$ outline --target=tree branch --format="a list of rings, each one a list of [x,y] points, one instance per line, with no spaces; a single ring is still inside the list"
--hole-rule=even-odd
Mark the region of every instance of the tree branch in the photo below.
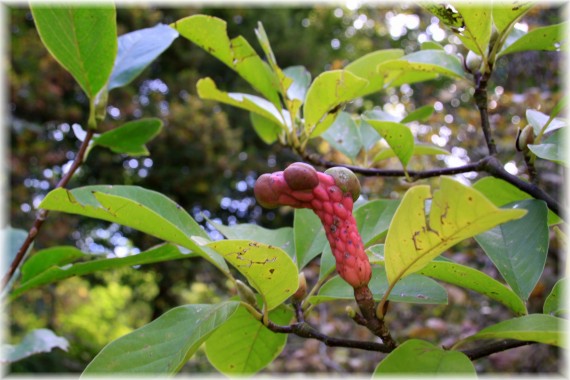
[[[26,253],[35,239],[49,213],[47,210],[41,209],[38,213],[32,227],[29,231],[25,241],[19,249],[14,259],[11,263],[6,274],[2,280],[1,286],[3,290],[7,285],[20,265]],[[70,168],[57,184],[55,188],[60,188],[65,187],[82,163],[89,144],[93,136],[95,131],[90,128],[87,133],[73,162]]]
[[[475,78],[476,85],[475,90],[474,98],[478,109],[480,114],[481,124],[482,129],[485,139],[485,141],[489,151],[489,155],[493,155],[497,154],[497,149],[491,133],[491,128],[489,120],[488,111],[488,103],[487,86],[489,75],[486,74],[482,76],[479,72]]]
[[[502,340],[500,341],[491,343],[478,347],[470,349],[460,350],[462,352],[473,361],[496,353],[508,350],[514,348],[532,344],[536,344],[537,342],[528,341],[510,340]]]

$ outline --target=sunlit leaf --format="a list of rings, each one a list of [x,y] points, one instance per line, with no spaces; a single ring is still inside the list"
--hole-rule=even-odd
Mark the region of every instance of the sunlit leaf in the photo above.
[[[450,152],[442,148],[436,146],[424,144],[415,144],[413,149],[412,156],[423,155],[449,155]],[[397,156],[391,148],[387,148],[378,152],[374,157],[372,161],[373,163],[390,158]]]
[[[120,127],[113,129],[98,136],[93,139],[94,144],[106,147],[117,153],[127,154],[134,156],[149,155],[148,150],[144,144],[151,140],[159,133],[162,128],[162,120],[155,118],[147,118],[128,122]]]
[[[414,140],[412,132],[406,125],[399,123],[388,121],[382,121],[365,118],[366,123],[372,126],[386,141],[398,158],[404,168],[406,168],[409,161],[413,153],[414,147]]]
[[[230,39],[227,34],[227,23],[223,20],[215,17],[203,15],[194,15],[177,21],[170,25],[182,35],[218,59],[239,74],[275,106],[280,104],[277,85],[275,77],[269,66],[260,58],[256,52],[242,36]]]
[[[401,49],[386,49],[369,53],[348,64],[344,69],[359,77],[368,79],[369,83],[359,91],[358,96],[364,96],[381,90],[384,86],[384,77],[377,72],[376,67],[381,63],[402,57],[405,52]]]
[[[435,377],[439,376],[470,377],[476,378],[476,371],[472,362],[466,355],[458,351],[448,350],[443,349],[423,340],[413,339],[409,339],[403,343],[390,353],[379,363],[374,372],[373,377],[381,377],[398,374],[403,375]]]
[[[362,148],[362,144],[358,129],[355,122],[349,113],[341,112],[333,123],[321,136],[334,148],[353,160],[356,157]]]
[[[93,100],[99,92],[105,85],[111,74],[117,52],[116,12],[113,3],[100,2],[96,5],[88,6],[70,3],[62,4],[31,3],[31,9],[35,24],[43,43],[54,57],[75,79],[89,98]]]
[[[109,81],[108,90],[127,85],[135,78],[163,52],[167,49],[178,36],[178,32],[169,26],[162,24],[157,24],[156,26],[138,30],[122,35],[118,38],[118,52]]]
[[[365,247],[366,247],[374,243],[385,235],[395,212],[400,202],[399,200],[381,199],[368,202],[354,210],[354,216],[357,223],[357,228],[361,235]]]
[[[476,334],[462,340],[461,344],[470,341],[484,339],[513,339],[521,341],[531,341],[558,346],[564,348],[568,347],[567,340],[566,321],[563,319],[543,314],[532,314],[511,319],[505,320],[482,330]]]
[[[564,316],[568,314],[566,291],[568,283],[568,278],[564,278],[557,281],[553,288],[551,292],[547,297],[544,303],[543,308],[543,314],[549,314],[555,316]]]
[[[197,83],[197,91],[199,96],[203,99],[215,100],[224,103],[240,108],[256,113],[281,126],[284,128],[288,119],[283,116],[272,103],[263,98],[249,94],[237,93],[228,93],[218,90],[214,81],[210,78],[202,78]],[[287,111],[283,111],[284,115]]]
[[[435,109],[433,105],[427,105],[419,108],[411,112],[399,122],[403,123],[407,123],[413,121],[424,121],[428,119],[433,113]]]
[[[491,35],[492,29],[492,10],[490,6],[486,4],[481,4],[475,1],[456,2],[454,5],[463,18],[464,26],[458,36],[466,47],[481,56],[486,56]]]
[[[30,289],[72,277],[128,266],[140,265],[196,257],[200,257],[196,254],[188,251],[184,252],[173,244],[163,244],[137,254],[124,257],[108,258],[103,258],[99,255],[85,254],[76,248],[66,246],[54,247],[38,251],[23,264],[22,271],[23,275],[21,283],[13,291],[10,296],[13,300]],[[91,259],[87,261],[78,261],[78,259]]]
[[[173,375],[179,372],[182,367],[215,330],[224,324],[238,308],[240,302],[228,301],[214,305],[207,305],[201,304],[180,306],[172,309],[150,323],[110,343],[104,347],[83,372],[82,376],[91,376],[105,374],[116,374],[163,375]]]
[[[438,42],[432,41],[425,41],[421,43],[421,45],[420,49],[423,50],[444,50],[444,47],[440,44]]]
[[[217,252],[246,278],[249,283],[263,298],[267,310],[272,310],[294,294],[298,287],[298,271],[297,267],[290,257],[280,248],[249,240],[224,240],[210,243],[207,245]]]
[[[41,353],[51,352],[54,348],[58,348],[64,351],[68,351],[69,343],[65,338],[56,335],[52,330],[46,329],[35,329],[26,334],[26,335],[20,343],[16,345],[4,344],[1,345],[0,356],[0,363],[5,364],[15,362],[33,355]]]
[[[553,51],[559,50],[564,39],[567,38],[567,34],[566,30],[568,26],[568,22],[563,22],[565,23],[536,28],[525,34],[499,53],[498,57],[513,53],[530,50]]]
[[[536,3],[532,1],[526,2],[521,2],[517,0],[508,1],[494,3],[492,9],[493,21],[499,33],[501,33],[511,26],[533,7]]]
[[[513,209],[524,209],[528,212],[523,218],[505,223],[475,237],[476,240],[495,265],[503,277],[511,287],[523,300],[527,300],[543,272],[549,243],[549,233],[547,223],[547,208],[544,201],[532,200],[518,201],[509,205]]]
[[[413,274],[404,279],[396,285],[387,299],[394,302],[399,302],[423,304],[447,304],[448,300],[446,290],[435,281],[425,276],[417,274]],[[316,304],[337,300],[354,300],[354,289],[339,276],[335,276],[320,288],[318,294],[309,298],[309,302]],[[380,301],[389,287],[384,267],[374,267],[372,270],[372,279],[369,286],[375,300]]]
[[[287,91],[287,95],[289,99],[297,99],[303,102],[305,98],[306,93],[310,85],[311,81],[311,75],[309,71],[303,66],[292,66],[283,70],[284,74],[293,80],[293,81]]]
[[[328,244],[322,224],[318,217],[312,210],[306,209],[296,209],[294,216],[294,225],[293,223],[296,256],[299,269],[303,268],[315,257],[321,253]]]
[[[431,195],[429,186],[421,185],[413,187],[406,192],[395,214],[386,238],[385,253],[386,267],[388,280],[391,285],[408,275],[422,269],[433,259],[457,243],[487,230],[507,221],[519,218],[526,214],[526,210],[503,210],[496,207],[479,192],[447,177],[441,177],[440,188]],[[429,213],[425,208],[429,204]]]
[[[568,167],[567,152],[564,136],[566,129],[561,129],[555,131],[549,136],[542,140],[541,144],[529,144],[528,147],[537,157],[547,160],[552,161],[565,166]]]
[[[512,202],[525,199],[534,199],[528,193],[524,192],[513,185],[499,178],[490,176],[479,179],[473,186],[473,187],[482,193],[494,204],[499,207],[500,207]],[[549,209],[548,214],[548,224],[552,225],[561,223],[561,219]]]
[[[304,110],[305,128],[308,134],[312,137],[318,136],[326,130],[332,123],[340,110],[340,105],[357,97],[361,90],[367,86],[368,80],[359,77],[346,70],[333,70],[325,72],[317,76],[309,88],[306,95]]]
[[[83,187],[70,190],[60,188],[49,192],[39,206],[47,210],[58,211],[81,215],[113,222],[133,228],[169,242],[175,243],[189,249],[203,257],[221,270],[227,272],[227,265],[220,256],[199,244],[200,239],[208,241],[208,235],[187,212],[174,202],[160,193],[135,186],[109,186],[101,185]]]
[[[274,333],[253,317],[245,308],[241,307],[231,316],[229,320],[210,336],[205,345],[205,351],[209,362],[221,373],[227,376],[246,375],[252,375],[264,368],[276,358],[282,352],[287,340],[287,334]],[[288,325],[293,316],[292,310],[281,307],[269,312],[269,319],[276,324],[283,325]]]

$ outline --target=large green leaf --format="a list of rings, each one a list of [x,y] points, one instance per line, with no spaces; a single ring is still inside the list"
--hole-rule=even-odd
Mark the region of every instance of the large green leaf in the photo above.
[[[50,352],[55,348],[59,348],[67,352],[70,343],[64,338],[56,335],[52,330],[46,329],[35,329],[26,334],[26,335],[20,343],[16,345],[4,344],[1,345],[0,354],[0,362],[4,364],[14,362],[36,354]]]
[[[427,276],[461,287],[475,291],[503,304],[513,311],[518,315],[523,315],[527,314],[526,306],[522,300],[510,289],[496,280],[482,272],[470,267],[455,263],[447,259],[437,258],[417,273]],[[373,264],[385,265],[384,256],[384,245],[379,244],[370,247],[367,252],[370,262]]]
[[[556,51],[560,49],[560,45],[567,36],[566,30],[569,24],[568,22],[564,22],[564,23],[537,28],[525,34],[507,47],[498,54],[498,57],[517,52],[532,50],[552,51]]]
[[[531,341],[558,346],[564,348],[568,347],[567,341],[566,320],[548,315],[542,314],[531,314],[526,316],[518,317],[513,319],[505,320],[482,330],[476,334],[466,338],[456,344],[456,346],[470,341],[482,339],[513,339],[523,341]]]
[[[194,253],[183,252],[177,247],[171,244],[164,244],[150,249],[141,253],[120,258],[102,258],[98,255],[87,255],[73,247],[65,246],[49,248],[37,252],[25,262],[22,268],[23,277],[20,284],[9,296],[14,299],[30,289],[72,277],[84,275],[100,271],[104,271],[126,266],[131,266],[196,257]],[[93,258],[88,261],[77,261],[82,258]]]
[[[480,179],[472,186],[482,193],[494,204],[499,207],[500,207],[512,202],[525,199],[534,199],[528,193],[524,192],[513,185],[499,178],[490,176]],[[552,225],[561,223],[561,219],[556,214],[549,210],[548,213],[548,221],[549,225]]]
[[[425,105],[411,112],[405,117],[401,120],[400,119],[400,123],[408,123],[412,121],[424,121],[428,119],[433,113],[435,109],[433,105]]]
[[[523,300],[527,300],[543,272],[549,243],[549,232],[547,222],[547,208],[544,201],[534,200],[522,200],[509,205],[514,209],[526,209],[527,213],[523,218],[505,223],[475,237],[476,240],[493,262],[503,277],[510,286]]]
[[[387,233],[389,225],[400,202],[399,200],[377,199],[366,203],[355,210],[354,214],[357,224],[358,231],[360,232],[365,248],[382,238]]]
[[[218,371],[227,376],[243,376],[252,375],[264,368],[276,358],[282,352],[287,340],[287,334],[274,333],[253,317],[245,308],[241,307],[234,313],[230,319],[210,336],[205,345],[205,350],[208,360]],[[269,312],[269,319],[276,324],[285,325],[291,321],[293,314],[291,310],[281,307]]]
[[[359,91],[358,96],[364,96],[381,90],[384,86],[384,77],[377,72],[376,67],[381,63],[402,57],[405,52],[401,49],[387,49],[383,50],[380,50],[367,54],[348,64],[344,69],[361,78],[368,79],[369,83]]]
[[[267,144],[271,144],[276,141],[283,130],[283,127],[279,124],[269,119],[254,112],[250,112],[249,114],[252,125],[254,130],[261,139]]]
[[[567,305],[567,299],[566,294],[568,282],[568,278],[564,278],[557,281],[553,288],[551,292],[546,299],[543,306],[543,313],[552,315],[557,316],[566,316],[568,312]]]
[[[312,210],[306,209],[296,209],[294,216],[294,224],[293,226],[294,232],[295,251],[299,270],[300,269],[304,268],[311,260],[322,252],[328,244],[325,234],[324,228],[321,222],[317,216]]]
[[[510,0],[512,1],[497,2],[493,4],[492,12],[493,20],[498,32],[501,33],[510,27],[535,5],[535,2],[531,1],[527,2],[520,2],[517,0]]]
[[[288,298],[294,294],[298,287],[298,271],[297,267],[290,257],[280,248],[249,240],[225,240],[211,243],[207,245],[219,253],[247,279],[250,285],[258,291],[263,298],[267,310],[272,310],[281,304]]]
[[[117,52],[117,37],[114,5],[107,2],[102,2],[95,5],[88,6],[77,4],[50,4],[32,3],[31,8],[33,17],[41,39],[44,44],[53,56],[66,70],[70,72],[86,94],[92,101],[105,85],[111,74]]]
[[[272,230],[253,224],[239,224],[228,226],[210,221],[212,225],[228,239],[239,240],[250,240],[272,245],[280,248],[284,251],[291,257],[295,257],[295,247],[293,243],[293,228],[289,227],[284,227]]]
[[[395,214],[386,238],[385,255],[388,280],[391,285],[408,275],[422,269],[433,259],[457,243],[507,221],[519,218],[526,214],[526,210],[503,210],[496,207],[479,192],[447,177],[441,177],[440,189],[435,191],[432,198],[429,186],[421,185],[413,187],[407,191]],[[429,205],[429,216],[425,205]]]
[[[435,281],[424,275],[414,274],[407,277],[398,283],[390,294],[388,300],[395,302],[400,302],[424,304],[447,304],[448,300],[446,290]],[[321,287],[317,295],[310,297],[309,302],[315,304],[342,299],[347,300],[354,299],[354,289],[339,276],[335,276]],[[375,300],[380,301],[389,287],[384,267],[374,267],[372,270],[372,279],[369,284],[370,289],[373,294]]]
[[[412,132],[406,125],[399,123],[388,121],[373,120],[368,118],[364,118],[367,124],[371,125],[386,141],[390,147],[394,152],[405,169],[413,153],[414,147],[414,138]]]
[[[175,29],[163,24],[157,24],[156,26],[138,30],[122,35],[118,38],[118,51],[113,70],[109,79],[108,90],[124,86],[129,83],[135,78],[163,52],[169,47],[179,34]]]
[[[111,130],[100,135],[93,139],[94,144],[106,147],[117,153],[127,154],[134,156],[149,155],[148,150],[144,144],[154,138],[160,131],[162,127],[162,120],[155,118],[147,118],[128,122],[117,128]]]
[[[329,244],[326,244],[321,256],[320,261],[319,280],[323,279],[330,275],[336,268],[336,261],[333,255]]]
[[[550,120],[551,117],[537,110],[533,109],[527,109],[525,113],[526,118],[528,122],[533,128],[535,136],[539,134],[545,125],[549,122],[548,126],[544,132],[542,132],[546,134],[558,129],[563,128],[567,126],[567,121],[563,119],[557,118],[555,117]],[[554,115],[554,109],[553,112]]]
[[[230,40],[227,34],[227,23],[219,18],[203,15],[194,15],[174,22],[171,26],[183,36],[196,44],[235,71],[248,82],[274,105],[280,104],[276,79],[270,68],[242,36],[237,37]]]
[[[335,149],[339,151],[351,159],[354,159],[360,151],[362,147],[362,143],[358,128],[357,127],[355,122],[349,113],[341,112],[331,126],[322,134],[322,137]]]
[[[527,146],[537,157],[557,163],[568,167],[567,148],[565,144],[565,137],[566,129],[560,129],[555,131],[549,136],[542,140],[540,144],[531,144]]]
[[[436,146],[425,144],[415,144],[412,152],[412,156],[423,155],[448,155],[451,153],[446,150],[442,148]],[[373,158],[372,162],[376,162],[390,158],[396,157],[396,153],[390,148],[379,151]]]
[[[341,105],[357,97],[364,87],[368,84],[367,80],[359,77],[346,70],[331,70],[323,73],[316,77],[307,92],[305,101],[304,110],[305,128],[308,135],[314,137],[318,136],[326,130],[332,123],[340,110]]]
[[[285,117],[286,111],[281,114],[274,105],[265,99],[254,95],[239,93],[227,93],[219,90],[214,82],[211,78],[202,78],[197,83],[197,91],[199,96],[203,99],[215,100],[224,103],[253,112],[263,117],[284,128],[289,119]]]
[[[445,350],[426,341],[415,339],[410,339],[401,344],[384,359],[379,364],[376,368],[373,375],[375,377],[381,377],[390,374],[409,375],[434,377],[438,376],[447,376],[476,377],[476,371],[470,359],[464,354],[458,351]]]
[[[296,99],[302,102],[304,101],[306,93],[310,85],[311,81],[311,75],[309,71],[303,66],[291,66],[283,70],[284,74],[293,80],[287,91],[287,97],[290,99]]]
[[[149,234],[169,242],[173,242],[191,250],[203,257],[224,272],[228,271],[227,266],[222,258],[214,252],[199,244],[208,238],[207,234],[184,209],[160,193],[135,186],[109,186],[102,185],[82,187],[70,190],[60,188],[50,191],[38,207],[49,210],[81,215],[104,220],[127,226]]]
[[[170,310],[150,323],[110,343],[104,347],[83,372],[82,376],[90,376],[106,374],[172,375],[176,374],[201,345],[213,332],[227,321],[238,308],[239,302],[229,301],[214,305],[207,305],[201,304],[180,306]]]

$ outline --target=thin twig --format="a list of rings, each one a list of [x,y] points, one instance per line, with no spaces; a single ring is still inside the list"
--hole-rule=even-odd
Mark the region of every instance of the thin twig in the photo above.
[[[493,342],[488,344],[470,349],[460,350],[462,352],[470,359],[473,361],[496,353],[508,350],[514,348],[532,344],[536,344],[536,342],[529,341],[509,340],[502,340],[497,342]]]
[[[2,290],[6,287],[9,282],[20,265],[26,253],[38,234],[49,212],[47,210],[41,209],[38,213],[32,227],[29,231],[27,236],[24,242],[18,251],[14,259],[11,263],[6,274],[2,280]],[[65,187],[82,163],[89,144],[95,132],[93,129],[88,129],[87,133],[73,162],[70,168],[57,184],[55,188],[61,188]]]

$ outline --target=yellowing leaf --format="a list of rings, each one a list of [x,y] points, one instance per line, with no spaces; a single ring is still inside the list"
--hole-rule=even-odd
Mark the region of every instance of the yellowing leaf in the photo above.
[[[526,214],[525,210],[507,210],[499,209],[475,189],[463,185],[447,177],[442,177],[440,189],[434,192],[433,198],[428,186],[422,185],[411,188],[405,195],[395,214],[388,232],[385,245],[385,257],[388,280],[391,286],[402,278],[423,268],[433,259],[458,242],[483,232],[507,221],[520,218]],[[428,214],[425,208],[430,209]]]

